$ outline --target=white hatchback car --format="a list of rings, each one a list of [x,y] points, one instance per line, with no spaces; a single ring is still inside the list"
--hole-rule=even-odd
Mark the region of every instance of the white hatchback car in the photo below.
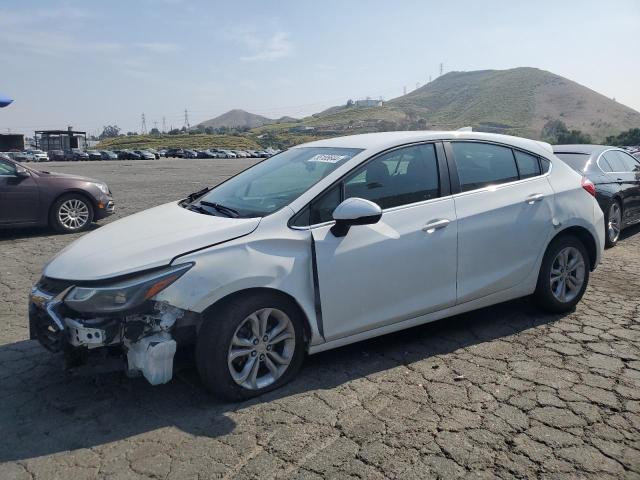
[[[62,350],[76,364],[95,352],[114,352],[126,361],[129,373],[142,373],[153,385],[170,381],[176,345],[195,344],[198,369],[207,388],[225,399],[244,399],[273,389],[293,378],[306,353],[314,353],[531,294],[544,309],[559,313],[572,309],[586,291],[590,271],[599,263],[604,243],[603,214],[595,200],[593,185],[553,155],[550,144],[514,137],[468,132],[396,132],[359,135],[324,140],[297,146],[264,161],[217,186],[194,193],[187,198],[129,216],[85,235],[58,254],[46,267],[30,298],[30,334],[51,350]]]

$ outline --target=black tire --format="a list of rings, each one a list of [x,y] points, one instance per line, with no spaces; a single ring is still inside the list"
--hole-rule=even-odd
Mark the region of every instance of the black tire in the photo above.
[[[49,220],[51,226],[59,233],[75,233],[83,231],[89,228],[94,218],[94,209],[91,201],[82,194],[73,193],[64,195],[57,199],[51,208]],[[73,228],[64,224],[60,218],[60,210],[65,203],[71,201],[81,202],[85,207],[87,211],[87,217],[83,224],[77,228]]]
[[[196,347],[196,363],[201,379],[208,390],[215,396],[224,401],[238,401],[254,397],[278,388],[292,380],[301,367],[306,349],[305,345],[302,314],[298,306],[285,297],[267,292],[262,292],[237,297],[209,310],[206,314],[198,335]],[[238,328],[252,313],[265,308],[270,308],[279,310],[287,315],[293,325],[295,341],[295,348],[290,362],[287,368],[277,380],[263,388],[249,389],[240,385],[232,378],[227,361],[232,339]]]
[[[618,242],[620,234],[618,236],[615,240],[611,240],[608,225],[609,227],[610,215],[611,209],[614,203],[619,207],[620,215],[620,222],[622,225],[622,214],[623,214],[621,202],[617,199],[612,201],[612,202],[609,206],[604,213],[605,225],[605,248],[612,248],[616,246]]]
[[[581,299],[588,285],[591,267],[588,253],[583,243],[576,237],[572,235],[562,235],[551,242],[546,251],[540,269],[536,290],[534,294],[534,298],[539,307],[551,313],[564,313],[573,310],[575,306]],[[554,262],[559,253],[567,247],[573,247],[580,253],[584,262],[584,278],[583,283],[576,296],[565,302],[559,300],[552,291],[551,270]]]

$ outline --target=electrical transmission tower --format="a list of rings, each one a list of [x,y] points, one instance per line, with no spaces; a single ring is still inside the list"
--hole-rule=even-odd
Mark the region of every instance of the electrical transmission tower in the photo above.
[[[141,121],[141,134],[147,134],[147,130],[145,114],[143,113],[142,112]]]
[[[440,63],[439,68],[440,76],[442,76],[443,75],[444,65],[443,63]]]
[[[184,114],[184,127],[188,130],[190,127],[188,116],[188,112],[187,109],[185,109]]]
[[[403,88],[403,95],[406,95],[407,93],[407,88],[405,85]]]
[[[166,120],[164,116],[163,115],[162,122],[162,132],[163,134],[166,133]]]

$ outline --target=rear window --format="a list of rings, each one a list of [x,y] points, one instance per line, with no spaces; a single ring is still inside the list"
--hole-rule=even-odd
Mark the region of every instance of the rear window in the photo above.
[[[562,160],[572,168],[578,172],[584,172],[588,162],[590,158],[590,154],[576,153],[567,153],[557,152],[554,154]]]

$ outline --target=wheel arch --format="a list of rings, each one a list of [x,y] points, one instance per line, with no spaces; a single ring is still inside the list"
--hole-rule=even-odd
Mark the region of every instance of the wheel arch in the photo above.
[[[595,267],[598,258],[597,251],[597,244],[596,240],[590,231],[584,227],[575,225],[567,228],[557,233],[551,240],[548,245],[549,245],[559,237],[572,235],[576,237],[584,244],[588,254],[590,263],[590,270],[593,271]]]
[[[201,314],[203,318],[214,313],[218,309],[226,304],[246,295],[254,295],[262,293],[266,293],[277,296],[291,303],[298,311],[303,321],[303,328],[304,340],[307,347],[311,343],[312,332],[310,320],[299,302],[290,294],[279,289],[267,287],[252,287],[239,290],[231,293],[217,300],[205,309]]]

